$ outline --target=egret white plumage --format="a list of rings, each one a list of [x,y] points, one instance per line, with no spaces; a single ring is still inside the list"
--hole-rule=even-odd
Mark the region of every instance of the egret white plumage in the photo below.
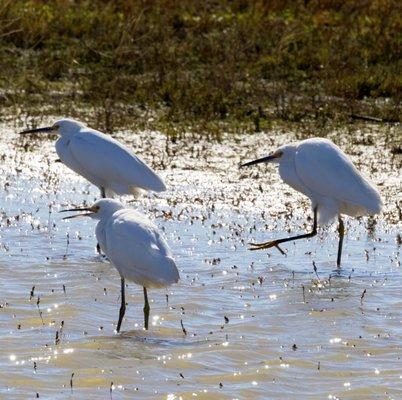
[[[165,287],[178,282],[179,278],[179,273],[168,245],[156,226],[144,216],[135,210],[126,208],[118,201],[111,199],[103,199],[96,201],[91,207],[77,208],[62,211],[85,211],[85,213],[78,214],[63,218],[69,219],[81,216],[87,216],[99,221],[96,227],[96,236],[101,249],[118,271],[121,278],[121,304],[116,331],[119,332],[125,312],[125,279],[142,286],[144,295],[144,328],[148,329],[149,312],[150,308],[148,303],[147,288],[156,288]]]
[[[276,247],[283,253],[279,247],[280,243],[311,237],[317,235],[317,224],[324,225],[337,216],[339,220],[339,240],[337,260],[337,266],[340,268],[344,233],[344,225],[341,215],[345,214],[353,217],[365,215],[373,215],[381,212],[382,202],[377,189],[364,178],[355,167],[352,162],[341,149],[329,140],[320,138],[313,138],[280,147],[270,155],[241,165],[241,167],[254,165],[260,163],[279,163],[279,173],[282,180],[296,190],[310,198],[314,214],[313,230],[309,233],[287,238],[273,240],[263,243],[252,243],[252,250],[257,250]]]
[[[20,134],[45,133],[54,133],[60,136],[55,145],[57,154],[62,162],[68,167],[85,178],[100,189],[102,197],[110,196],[114,194],[137,194],[141,189],[159,192],[166,190],[165,184],[159,176],[127,147],[111,137],[88,127],[78,121],[71,119],[62,119],[55,122],[52,126],[26,130]]]

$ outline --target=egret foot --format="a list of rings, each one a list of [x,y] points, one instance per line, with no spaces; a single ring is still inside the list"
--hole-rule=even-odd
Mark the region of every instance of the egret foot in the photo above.
[[[317,207],[315,207],[314,210],[314,219],[312,231],[309,233],[290,237],[286,238],[278,239],[270,241],[263,243],[250,243],[250,245],[254,247],[249,249],[251,250],[260,250],[268,248],[275,247],[284,255],[286,254],[279,246],[279,244],[286,242],[312,237],[316,235],[317,233]]]
[[[250,246],[254,246],[248,250],[252,250],[250,251],[266,249],[268,248],[275,247],[280,251],[282,255],[286,255],[285,251],[282,250],[279,246],[278,242],[276,240],[270,241],[262,243],[249,243]]]

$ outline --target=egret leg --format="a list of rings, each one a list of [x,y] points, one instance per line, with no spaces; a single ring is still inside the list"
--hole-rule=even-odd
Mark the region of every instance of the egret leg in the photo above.
[[[339,269],[341,266],[341,260],[343,244],[344,233],[345,231],[343,220],[339,217],[339,224],[338,228],[339,238],[338,252],[337,257],[337,268]]]
[[[102,187],[100,188],[101,196],[102,198],[106,198],[106,195],[104,187]],[[101,251],[101,249],[99,243],[96,244],[96,249],[98,254],[102,254]]]
[[[121,304],[119,314],[119,318],[116,330],[118,331],[119,333],[123,318],[125,314],[126,307],[125,298],[125,280],[122,276],[121,278]]]
[[[317,207],[315,207],[314,210],[314,220],[312,230],[310,233],[295,236],[287,238],[278,239],[262,243],[250,243],[251,246],[254,246],[249,250],[260,250],[268,248],[275,247],[283,254],[285,253],[279,248],[279,244],[290,241],[313,237],[317,234]]]
[[[143,307],[144,315],[144,326],[147,331],[148,329],[148,325],[150,308],[148,300],[147,291],[146,287],[143,287],[144,299],[144,309]]]

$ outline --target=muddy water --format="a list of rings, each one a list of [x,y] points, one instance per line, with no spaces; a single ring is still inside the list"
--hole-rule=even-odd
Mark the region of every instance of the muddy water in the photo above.
[[[123,139],[161,173],[170,189],[162,195],[145,197],[131,204],[150,216],[165,233],[176,257],[182,282],[166,290],[150,290],[151,326],[149,331],[143,331],[142,290],[130,284],[127,291],[128,308],[121,335],[114,334],[119,308],[119,277],[113,267],[95,253],[94,221],[84,220],[62,221],[58,211],[68,205],[94,201],[99,191],[57,162],[52,140],[21,140],[9,126],[1,126],[0,201],[1,212],[0,295],[0,399],[46,398],[109,399],[155,398],[166,399],[395,399],[402,398],[402,279],[398,238],[401,228],[400,218],[401,156],[391,151],[396,145],[397,132],[378,133],[375,127],[367,127],[351,139],[345,134],[332,133],[332,137],[351,154],[357,165],[379,185],[385,201],[385,215],[375,219],[347,220],[347,236],[344,246],[344,266],[341,276],[331,276],[335,265],[337,243],[336,226],[320,230],[319,238],[287,244],[287,256],[274,251],[249,252],[247,243],[304,231],[310,223],[308,201],[280,182],[274,167],[262,167],[239,172],[237,166],[240,161],[265,154],[277,145],[294,139],[294,135],[278,133],[227,137],[221,143],[197,140],[189,136],[173,143],[156,133],[122,134]]]

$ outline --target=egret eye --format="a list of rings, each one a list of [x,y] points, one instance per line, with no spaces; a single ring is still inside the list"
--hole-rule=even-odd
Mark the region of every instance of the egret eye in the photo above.
[[[58,124],[54,124],[52,127],[52,130],[59,130],[59,128],[60,128]]]
[[[92,208],[95,213],[99,211],[100,207],[101,206],[95,205],[97,206],[93,206]]]
[[[283,151],[279,150],[278,151],[274,153],[275,158],[279,158],[282,157],[283,153]]]

